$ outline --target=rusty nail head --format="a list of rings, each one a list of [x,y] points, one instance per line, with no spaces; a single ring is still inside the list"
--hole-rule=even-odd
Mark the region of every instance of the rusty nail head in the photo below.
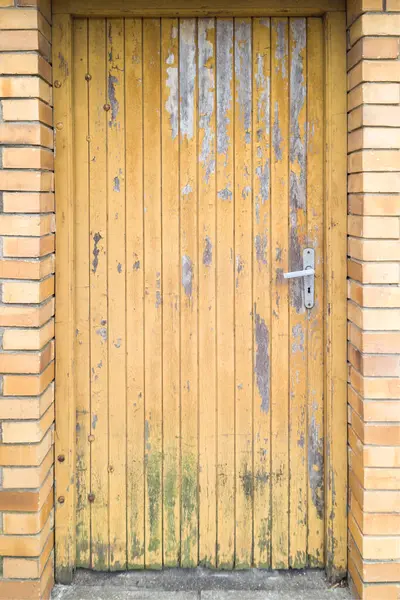
[[[111,473],[115,472],[114,471],[114,467],[111,465],[109,465],[108,471]]]
[[[89,435],[88,437],[88,441],[91,442],[93,442],[95,440],[95,436],[93,435]]]
[[[56,128],[59,130],[63,129],[63,124],[62,122],[58,122],[56,125]]]
[[[64,504],[65,500],[65,497],[64,496],[60,496],[58,499],[58,501],[60,504]]]
[[[92,77],[88,72],[85,76],[86,81],[90,81],[92,78]]]
[[[58,461],[61,463],[65,461],[65,456],[61,454],[61,455],[58,456]]]
[[[61,82],[57,80],[55,80],[54,83],[54,87],[56,88],[60,88],[61,86]]]
[[[104,108],[105,111],[109,111],[111,107],[110,104],[105,104],[103,108]]]
[[[93,503],[95,499],[95,495],[92,493],[91,492],[88,496],[88,501],[91,503]]]

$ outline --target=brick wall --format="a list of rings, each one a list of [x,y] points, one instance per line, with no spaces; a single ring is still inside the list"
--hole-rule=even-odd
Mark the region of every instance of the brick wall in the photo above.
[[[399,52],[400,30],[400,0],[357,0],[348,3],[349,42],[348,65],[349,181],[348,307],[349,407],[349,569],[353,594],[357,597],[389,600],[400,598],[400,285],[400,67]]]
[[[53,143],[51,98],[51,19],[50,0],[0,0],[0,295],[0,426],[0,550],[1,562],[0,599],[48,598],[53,581],[53,431],[54,409],[54,238]]]

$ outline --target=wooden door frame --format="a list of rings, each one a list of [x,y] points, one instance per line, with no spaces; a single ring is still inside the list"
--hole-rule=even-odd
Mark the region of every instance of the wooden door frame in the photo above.
[[[325,228],[324,360],[325,486],[325,566],[330,581],[338,581],[346,575],[347,565],[347,262],[347,138],[346,21],[345,2],[341,0],[250,0],[244,6],[244,0],[215,0],[207,2],[192,0],[183,9],[177,0],[113,0],[112,4],[104,0],[53,0],[53,47],[54,117],[56,140],[55,167],[55,188],[57,223],[56,250],[56,376],[55,485],[56,493],[55,534],[56,580],[63,583],[71,583],[75,567],[76,525],[75,508],[75,425],[76,416],[74,390],[74,195],[72,104],[72,17],[193,16],[323,16],[325,40],[325,168],[324,172]]]

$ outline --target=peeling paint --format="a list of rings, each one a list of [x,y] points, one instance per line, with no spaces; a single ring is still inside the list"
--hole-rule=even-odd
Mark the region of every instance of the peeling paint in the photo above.
[[[256,350],[255,371],[257,386],[261,399],[261,408],[263,412],[268,413],[270,405],[270,368],[269,345],[269,333],[265,322],[257,312],[257,308],[255,304],[254,314],[255,312],[255,334],[257,347]]]
[[[277,63],[276,70],[281,72],[283,79],[286,79],[288,74],[287,71],[287,51],[286,30],[286,26],[284,21],[279,20],[275,22],[274,28],[276,28],[277,36],[277,44],[276,49],[275,56]]]
[[[92,263],[93,268],[91,272],[96,273],[98,265],[99,260],[98,260],[100,249],[99,251],[98,245],[101,239],[103,239],[100,233],[95,233],[93,237],[94,242],[93,253],[93,258],[94,256]]]
[[[213,127],[214,101],[214,96],[215,80],[214,69],[210,64],[214,56],[214,49],[213,45],[208,39],[208,33],[214,29],[214,23],[213,19],[200,19],[198,23],[199,49],[199,127],[203,132],[203,136],[200,151],[200,161],[205,172],[204,177],[205,182],[208,183],[211,175],[215,172],[215,162],[214,143],[215,137]]]
[[[122,273],[122,264],[120,263],[118,263],[117,268],[118,273]]]
[[[262,204],[264,204],[269,200],[270,178],[270,168],[269,161],[267,158],[263,166],[259,165],[256,169],[256,174],[259,180],[260,184],[261,200]]]
[[[274,120],[272,134],[272,144],[274,149],[275,157],[277,161],[282,161],[283,155],[281,146],[283,139],[280,128],[279,115],[279,105],[276,100],[274,110]]]
[[[236,280],[236,288],[240,287],[239,286],[239,277],[242,272],[244,269],[244,263],[240,255],[237,255],[236,258],[236,271],[237,275]]]
[[[292,327],[292,334],[293,338],[292,347],[292,353],[294,354],[299,352],[303,353],[304,351],[304,331],[302,325],[299,323]]]
[[[193,192],[192,186],[188,183],[182,188],[181,193],[182,196],[186,196]]]
[[[204,241],[203,262],[204,266],[210,267],[212,264],[213,248],[212,243],[209,237],[207,236],[206,236]]]
[[[169,89],[169,95],[165,103],[165,107],[169,115],[169,118],[171,130],[171,136],[173,140],[177,137],[179,128],[178,125],[179,101],[178,68],[175,66],[171,66],[167,68],[167,78],[166,85]],[[172,65],[175,59],[173,54],[170,54],[166,60],[166,64]]]
[[[118,82],[118,78],[113,75],[109,72],[108,79],[108,94],[109,100],[111,107],[111,119],[109,123],[110,127],[115,122],[119,111],[119,103],[116,97],[115,87]]]
[[[118,176],[115,176],[113,180],[113,191],[118,192],[120,192],[120,181]]]
[[[185,293],[187,297],[191,298],[192,294],[193,274],[193,267],[192,262],[189,256],[185,255],[182,258],[182,283]]]
[[[308,439],[308,472],[312,501],[317,511],[318,518],[322,520],[324,517],[324,463],[323,440],[322,432],[320,432],[320,428],[315,419],[315,415],[312,415],[309,426]]]
[[[107,340],[107,329],[104,327],[103,327],[96,330],[96,334],[100,336],[102,338],[103,342],[106,342]]]
[[[242,196],[243,200],[246,200],[249,195],[251,195],[252,191],[252,188],[249,186],[245,186],[242,190]]]
[[[115,348],[119,349],[121,346],[122,340],[121,338],[117,338],[117,339],[114,343]]]
[[[252,28],[251,23],[246,21],[235,20],[235,67],[237,103],[239,107],[239,115],[244,127],[244,140],[246,144],[250,143],[251,139],[252,109],[252,71],[251,40]]]
[[[218,197],[226,201],[231,201],[232,199],[232,191],[227,187],[223,189],[218,191]]]
[[[92,418],[92,429],[95,430],[96,428],[97,423],[98,419],[98,417],[95,413]]]
[[[255,238],[255,244],[256,256],[258,263],[263,263],[261,264],[267,265],[267,253],[268,241],[266,235],[257,234]]]
[[[133,265],[133,269],[134,271],[138,271],[140,268],[140,261],[138,260],[136,260]]]
[[[180,82],[180,130],[182,138],[192,139],[194,134],[194,117],[195,97],[196,75],[196,19],[183,19],[180,24],[180,52],[179,56],[180,66],[179,72]]]
[[[230,143],[228,131],[230,121],[228,115],[228,113],[232,106],[232,96],[231,85],[233,74],[232,62],[233,40],[233,24],[231,20],[218,20],[217,23],[217,117],[217,150],[218,154],[225,154],[227,157]]]

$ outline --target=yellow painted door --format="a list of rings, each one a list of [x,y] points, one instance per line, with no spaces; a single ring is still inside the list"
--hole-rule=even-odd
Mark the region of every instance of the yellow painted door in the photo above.
[[[77,403],[77,565],[100,570],[208,566],[221,569],[257,567],[287,568],[318,567],[324,564],[323,358],[323,38],[320,18],[253,18],[237,19],[75,19],[73,49],[76,264],[75,284],[76,304],[75,380]],[[306,310],[302,279],[284,280],[283,272],[302,269],[303,248],[316,250],[315,307]]]

